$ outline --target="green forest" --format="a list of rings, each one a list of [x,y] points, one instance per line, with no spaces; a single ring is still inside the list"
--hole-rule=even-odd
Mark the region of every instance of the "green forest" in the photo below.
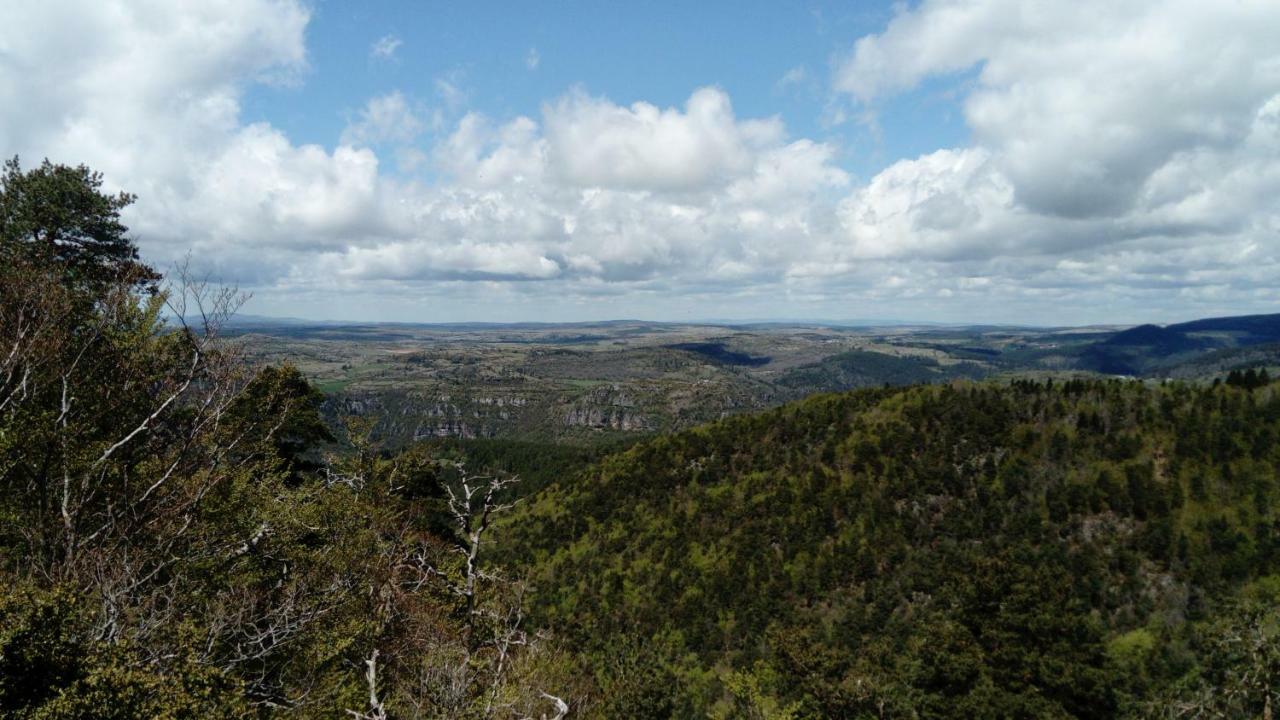
[[[1280,462],[1280,388],[1074,380],[925,386],[820,396],[759,415],[736,418],[640,445],[538,495],[506,524],[505,562],[533,569],[535,617],[561,632],[586,656],[606,701],[604,717],[1261,717],[1273,698],[1280,662],[1278,466]],[[621,647],[640,654],[650,673],[610,673]],[[646,716],[639,707],[665,708]]]
[[[241,339],[221,332],[245,298],[181,266],[163,274],[141,260],[120,215],[134,197],[106,194],[92,170],[47,163],[25,171],[15,158],[0,175],[0,717],[35,718],[1176,718],[1271,717],[1280,691],[1280,384],[1252,368],[1201,383],[1086,378],[965,380],[827,394],[620,447],[585,449],[493,440],[380,447],[370,418],[329,419],[320,412],[324,397],[295,366],[249,363]],[[838,360],[840,372],[856,374],[856,355]]]

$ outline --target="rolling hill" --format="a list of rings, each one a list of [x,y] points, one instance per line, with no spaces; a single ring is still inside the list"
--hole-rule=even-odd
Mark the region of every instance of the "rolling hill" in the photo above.
[[[1182,362],[1190,362],[1207,353],[1225,349],[1249,347],[1280,342],[1280,314],[1270,314],[1202,319],[1163,327],[1147,324],[1121,331],[1084,349],[1081,354],[1082,368],[1109,374],[1140,375],[1164,371]]]
[[[1074,380],[1067,382],[962,383],[828,395],[646,441],[538,493],[506,528],[507,563],[533,569],[535,616],[582,649],[584,673],[594,677],[603,701],[593,717],[1137,717],[1195,690],[1214,672],[1238,672],[1211,656],[1219,626],[1242,597],[1276,597],[1280,579],[1280,385],[1249,392],[1224,386]]]

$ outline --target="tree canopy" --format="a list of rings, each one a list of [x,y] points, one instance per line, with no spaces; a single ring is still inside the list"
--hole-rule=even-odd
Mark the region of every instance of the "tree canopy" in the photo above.
[[[143,285],[160,280],[157,272],[139,260],[137,249],[121,219],[121,212],[135,201],[135,196],[123,192],[113,195],[102,192],[103,176],[82,165],[74,167],[44,161],[36,168],[23,173],[18,157],[6,161],[0,176],[0,259],[10,264],[22,260],[44,268],[57,264],[62,281],[90,286],[100,291],[112,283]]]
[[[1280,571],[1280,387],[1076,380],[1054,383],[1019,380],[1012,383],[948,384],[820,396],[759,415],[739,417],[647,442],[547,488],[510,521],[502,550],[509,563],[534,567],[534,615],[582,646],[584,667],[614,704],[658,694],[678,717],[1142,717],[1226,707],[1228,716],[1249,716],[1280,690],[1272,681],[1226,682],[1229,677],[1274,677],[1275,605],[1237,612],[1249,593],[1274,600]],[[617,653],[632,653],[661,670],[622,678],[606,669],[631,662]]]
[[[220,331],[241,297],[179,273],[163,284],[138,258],[118,213],[133,197],[103,195],[98,173],[48,164],[24,174],[14,160],[6,166],[0,202],[0,431],[0,716],[18,718],[216,718],[285,715],[301,717],[440,718],[554,714],[575,686],[559,669],[559,650],[524,628],[520,580],[477,562],[482,537],[456,531],[476,527],[471,514],[491,516],[501,508],[478,501],[460,510],[445,501],[447,488],[488,483],[415,447],[398,454],[382,453],[356,428],[334,428],[320,413],[321,396],[292,365],[254,367]]]

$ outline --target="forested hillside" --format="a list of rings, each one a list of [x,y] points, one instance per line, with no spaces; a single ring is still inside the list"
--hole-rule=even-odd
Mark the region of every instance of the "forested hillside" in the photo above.
[[[1280,677],[1279,570],[1280,385],[1244,388],[1238,375],[1231,385],[1201,386],[1110,381],[947,385],[829,395],[647,442],[539,495],[507,526],[509,563],[534,567],[538,618],[571,635],[599,688],[599,717],[1260,717],[1274,699]]]
[[[85,169],[48,164],[24,173],[13,160],[0,177],[0,717],[30,719],[303,717],[414,718],[564,717],[577,687],[554,640],[525,629],[521,583],[476,558],[512,481],[508,475],[478,476],[414,449],[392,456],[369,444],[367,423],[332,429],[320,420],[320,394],[290,365],[253,366],[218,333],[241,296],[209,286],[180,268],[166,281],[139,260],[119,216],[132,197],[102,194],[100,177]]]
[[[1146,374],[1165,375],[1177,371],[1180,366],[1202,362],[1216,355],[1222,357],[1225,351],[1252,349],[1274,362],[1276,341],[1280,341],[1280,315],[1273,314],[1203,319],[1165,326],[1142,325],[1122,331],[1084,349],[1080,354],[1080,367],[1107,373],[1141,375]]]

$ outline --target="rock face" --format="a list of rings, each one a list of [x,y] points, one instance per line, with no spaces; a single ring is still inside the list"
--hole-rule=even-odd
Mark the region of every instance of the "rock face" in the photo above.
[[[528,402],[527,398],[521,397],[507,397],[500,396],[496,397],[480,397],[474,401],[482,405],[501,407],[524,407]]]
[[[626,431],[642,431],[651,429],[651,424],[645,416],[628,410],[616,408],[584,407],[577,407],[569,410],[565,419],[565,425],[573,427],[584,427],[596,429],[608,429]]]
[[[496,434],[492,428],[481,426],[477,427],[462,421],[452,420],[429,425],[418,425],[413,434],[413,440],[415,441],[431,438],[457,437],[467,439],[474,439],[478,437],[492,437]]]
[[[385,406],[377,396],[361,397],[346,396],[339,399],[326,401],[326,410],[340,416],[361,416],[369,414],[385,412]]]
[[[528,403],[528,399],[520,396],[490,396],[474,398],[458,398],[446,393],[422,393],[384,394],[369,392],[329,398],[324,409],[331,417],[356,416],[370,416],[378,419],[378,433],[384,437],[416,440],[453,437],[469,439],[495,437],[501,434],[503,425],[512,422]]]
[[[608,429],[622,431],[643,431],[652,430],[654,426],[648,417],[634,409],[637,405],[635,398],[617,384],[595,388],[581,398],[575,406],[569,409],[565,417],[565,425],[571,427],[582,427],[594,429]]]

